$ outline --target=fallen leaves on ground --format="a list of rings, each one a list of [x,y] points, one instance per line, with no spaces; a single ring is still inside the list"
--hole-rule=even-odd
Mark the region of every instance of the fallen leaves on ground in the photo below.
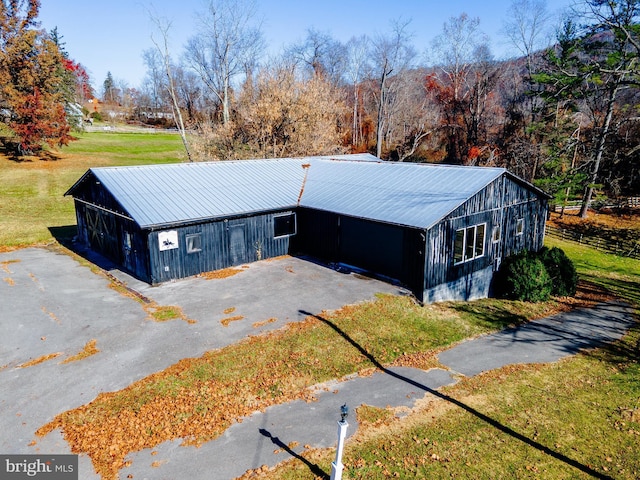
[[[226,327],[232,322],[237,321],[244,319],[244,316],[238,315],[239,316],[234,316],[225,318],[221,320],[222,325]]]
[[[268,324],[273,323],[277,321],[277,318],[272,317],[268,319],[263,321],[255,322],[252,325],[253,328],[258,328]]]
[[[220,279],[227,278],[236,275],[244,270],[241,268],[230,267],[224,269],[206,272],[198,275],[198,277],[203,278],[207,280]]]
[[[96,338],[88,341],[80,352],[75,355],[69,357],[62,362],[60,362],[64,364],[69,363],[83,359],[93,355],[100,351],[96,346],[97,342]]]
[[[252,375],[231,375],[231,379],[208,370],[211,360],[222,352],[213,351],[198,359],[185,359],[165,370],[133,384],[121,391],[101,394],[91,403],[58,415],[53,421],[42,427],[35,434],[42,436],[60,428],[73,453],[85,453],[90,457],[97,473],[105,480],[117,479],[119,470],[125,466],[127,455],[132,452],[154,447],[165,441],[180,438],[184,445],[197,445],[217,437],[233,424],[257,411],[262,411],[270,406],[300,399],[308,402],[316,401],[312,391],[306,388],[307,380],[297,369],[288,368],[285,361],[278,359],[261,363]],[[251,337],[244,345],[248,352],[266,348],[264,337]],[[208,371],[200,380],[198,376],[200,371]],[[269,351],[261,354],[269,358]]]
[[[63,352],[57,352],[55,353],[47,354],[19,365],[20,368],[24,368],[33,366],[44,362],[57,357],[63,354]]]

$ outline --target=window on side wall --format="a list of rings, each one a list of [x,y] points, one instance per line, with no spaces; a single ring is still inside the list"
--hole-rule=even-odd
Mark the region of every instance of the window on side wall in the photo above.
[[[288,214],[278,215],[274,216],[274,238],[295,235],[296,231],[296,218],[295,213],[286,213]]]
[[[500,242],[501,238],[501,230],[500,226],[494,226],[493,228],[492,239],[493,243],[496,243]]]
[[[187,235],[185,238],[186,247],[187,249],[187,253],[193,253],[200,252],[202,249],[201,238],[201,234],[197,234]]]
[[[521,218],[517,220],[516,225],[516,235],[523,235],[524,231],[524,219]]]
[[[454,264],[459,264],[470,261],[480,257],[484,256],[484,251],[486,224],[483,223],[457,230],[454,243]]]

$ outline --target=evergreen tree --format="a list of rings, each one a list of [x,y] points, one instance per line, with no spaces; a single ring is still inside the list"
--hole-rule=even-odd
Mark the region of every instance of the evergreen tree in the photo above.
[[[580,17],[587,25],[581,26],[572,21],[566,21],[556,46],[547,54],[549,70],[533,77],[544,87],[548,110],[554,113],[548,117],[557,134],[559,113],[568,105],[574,105],[590,115],[591,139],[585,143],[586,163],[582,165],[582,171],[575,168],[568,171],[572,174],[583,174],[584,193],[580,216],[585,218],[600,177],[602,164],[611,157],[609,140],[620,94],[627,89],[640,87],[640,27],[638,23],[640,4],[637,0],[625,0],[618,2],[598,0],[585,0]],[[571,178],[565,178],[563,184],[577,184]],[[566,170],[566,164],[558,163]]]
[[[103,83],[103,100],[107,103],[113,104],[118,102],[118,91],[114,80],[112,75],[110,71],[109,71]]]

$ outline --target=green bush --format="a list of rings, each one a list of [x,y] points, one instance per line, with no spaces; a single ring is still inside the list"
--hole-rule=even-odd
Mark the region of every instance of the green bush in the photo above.
[[[555,296],[575,296],[577,285],[577,273],[574,264],[566,255],[563,250],[557,247],[550,248],[544,247],[538,254],[546,269],[552,281],[552,290],[551,294]]]
[[[497,295],[504,298],[534,302],[547,300],[551,295],[558,296],[575,296],[577,285],[577,273],[572,261],[566,255],[562,249],[556,247],[552,248],[543,247],[539,252],[521,252],[505,259],[496,277],[495,286],[495,291]]]
[[[530,253],[525,251],[507,258],[503,262],[497,277],[497,288],[499,296],[514,300],[519,300],[533,302],[545,301],[549,299],[552,291],[552,280],[543,263],[535,253]]]

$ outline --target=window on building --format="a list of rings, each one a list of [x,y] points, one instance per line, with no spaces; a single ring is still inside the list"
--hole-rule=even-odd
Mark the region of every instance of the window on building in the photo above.
[[[484,255],[484,248],[486,224],[480,224],[457,230],[454,243],[454,264],[457,264],[473,260]]]
[[[289,213],[287,214],[274,216],[274,237],[280,237],[294,235],[296,232],[296,218],[295,213]]]
[[[497,243],[500,242],[501,238],[501,229],[499,225],[493,227],[492,239],[493,243]]]
[[[518,219],[516,225],[516,235],[522,235],[524,232],[524,219]]]
[[[187,253],[193,253],[200,252],[202,249],[201,238],[201,234],[200,233],[196,234],[188,235],[185,238],[186,243]]]

